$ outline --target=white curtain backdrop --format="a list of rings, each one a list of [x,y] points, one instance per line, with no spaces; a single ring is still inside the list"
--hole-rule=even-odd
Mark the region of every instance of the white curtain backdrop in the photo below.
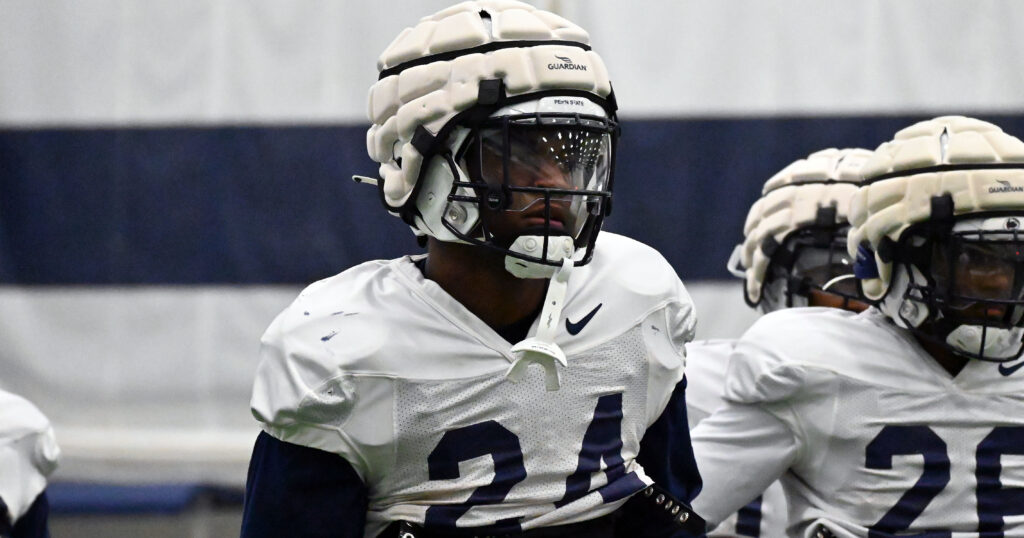
[[[793,0],[757,1],[582,0],[534,2],[562,13],[590,31],[594,46],[609,66],[624,115],[654,117],[945,111],[1015,111],[1024,108],[1024,3],[999,0],[843,0],[828,2]],[[151,0],[91,0],[85,3],[50,0],[0,0],[0,125],[94,125],[364,122],[367,90],[376,78],[375,59],[400,30],[451,2],[434,0]]]

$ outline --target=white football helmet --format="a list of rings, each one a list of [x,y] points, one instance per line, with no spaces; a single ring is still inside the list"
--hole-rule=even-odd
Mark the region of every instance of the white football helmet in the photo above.
[[[506,267],[519,278],[549,278],[567,257],[577,265],[588,263],[603,219],[609,212],[615,146],[618,135],[615,100],[602,58],[590,50],[588,33],[576,25],[556,15],[521,2],[509,0],[465,1],[421,20],[415,27],[404,30],[381,55],[378,65],[381,75],[369,94],[369,115],[372,125],[367,134],[368,153],[380,166],[379,193],[387,209],[410,225],[418,236],[482,246],[506,253]],[[533,228],[504,234],[488,215],[517,211]]]
[[[864,183],[851,201],[849,251],[856,259],[856,270],[866,296],[879,302],[881,311],[899,325],[962,356],[991,361],[1008,361],[1020,356],[1024,334],[1024,236],[1019,229],[1024,219],[1024,143],[991,123],[960,116],[947,116],[921,122],[899,131],[892,140],[879,146],[863,169]]]
[[[845,303],[862,298],[852,271],[852,264],[846,253],[847,212],[849,199],[856,190],[859,182],[859,170],[871,152],[864,149],[830,149],[814,152],[806,158],[795,161],[765,182],[761,197],[750,209],[744,227],[744,240],[734,251],[728,265],[731,273],[745,280],[744,296],[747,303],[766,312],[792,307],[807,305],[811,290],[820,290],[842,297]]]

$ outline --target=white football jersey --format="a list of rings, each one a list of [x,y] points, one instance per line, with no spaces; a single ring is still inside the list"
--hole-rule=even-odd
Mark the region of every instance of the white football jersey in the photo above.
[[[693,507],[703,515],[724,517],[780,474],[789,504],[789,535],[811,537],[820,524],[840,537],[918,535],[959,537],[1024,536],[1024,374],[1014,366],[971,360],[959,374],[953,377],[919,346],[908,331],[897,328],[875,308],[858,315],[834,309],[806,308],[780,311],[764,316],[744,335],[731,356],[725,395],[729,403],[693,430],[694,451],[706,485]]]
[[[46,478],[56,467],[59,454],[53,431],[47,418],[32,404],[19,396],[0,390],[0,498],[6,506],[10,521],[16,521],[29,510],[32,504],[46,486]]]
[[[505,377],[513,360],[511,345],[419,271],[411,257],[366,263],[310,286],[272,324],[266,332],[252,400],[253,413],[267,433],[282,440],[339,454],[348,460],[370,489],[366,536],[375,536],[392,520],[460,527],[489,525],[514,530],[575,523],[608,514],[651,481],[634,460],[646,429],[658,418],[683,373],[684,343],[692,338],[695,320],[692,302],[672,268],[657,252],[635,241],[602,232],[591,264],[574,269],[569,279],[562,324],[554,340],[568,357],[568,366],[560,369],[561,389],[545,391],[543,368],[531,368],[526,378],[515,384]]]
[[[723,394],[729,357],[737,340],[718,339],[692,342],[686,345],[686,368],[687,386],[686,395],[687,415],[691,431],[700,422],[725,405]],[[708,534],[709,538],[743,536],[772,538],[783,536],[785,532],[786,503],[780,482],[773,482],[760,496],[722,521]]]

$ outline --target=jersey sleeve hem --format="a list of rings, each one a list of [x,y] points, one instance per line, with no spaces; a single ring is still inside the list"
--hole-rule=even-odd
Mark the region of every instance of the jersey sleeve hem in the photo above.
[[[341,430],[318,424],[293,422],[286,424],[261,424],[262,430],[271,436],[281,441],[316,449],[335,454],[347,460],[363,482],[367,483],[366,463],[364,458],[354,450],[350,449],[339,452],[338,447],[352,447],[356,444]],[[340,443],[331,437],[342,439]]]

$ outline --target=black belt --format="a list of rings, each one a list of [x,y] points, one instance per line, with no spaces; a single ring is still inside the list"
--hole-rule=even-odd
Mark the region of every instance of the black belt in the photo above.
[[[453,529],[435,529],[404,521],[392,523],[379,537],[394,538],[543,538],[570,537],[609,538],[615,538],[614,530],[617,511],[591,520],[571,524],[533,529],[514,534],[490,534],[484,529],[474,529],[470,527]]]
[[[595,519],[564,525],[532,529],[513,534],[490,533],[484,528],[454,528],[436,529],[405,521],[392,522],[377,538],[556,538],[615,538],[619,537],[640,538],[654,538],[669,537],[681,532],[694,536],[703,536],[706,528],[705,521],[685,503],[675,498],[666,490],[655,484],[634,495],[618,510]]]

